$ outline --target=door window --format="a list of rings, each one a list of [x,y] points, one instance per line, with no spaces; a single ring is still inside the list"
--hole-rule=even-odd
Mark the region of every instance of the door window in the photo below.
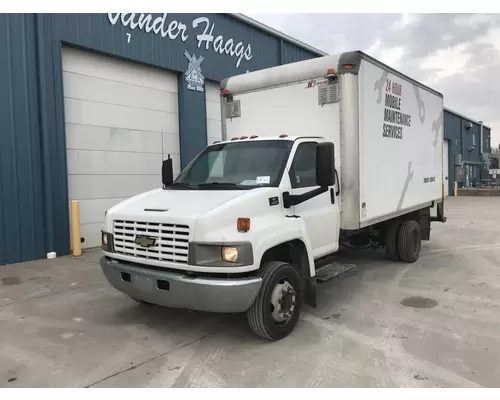
[[[292,188],[300,188],[317,186],[316,181],[316,154],[317,142],[308,142],[306,143],[301,143],[296,150],[295,156],[290,169],[290,179]]]

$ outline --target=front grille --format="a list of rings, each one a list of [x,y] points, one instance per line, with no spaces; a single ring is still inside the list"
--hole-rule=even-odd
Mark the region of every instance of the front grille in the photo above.
[[[140,258],[184,264],[187,264],[188,260],[189,226],[163,223],[155,223],[118,220],[114,222],[114,248],[116,253]],[[147,248],[135,243],[136,237],[139,235],[145,236],[156,239],[153,246]]]

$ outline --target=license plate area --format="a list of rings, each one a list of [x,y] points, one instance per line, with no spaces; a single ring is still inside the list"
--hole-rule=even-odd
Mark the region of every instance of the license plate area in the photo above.
[[[132,278],[132,282],[135,287],[141,291],[149,292],[153,290],[154,288],[154,280],[153,280],[146,276],[140,275],[133,275]]]
[[[121,272],[121,277],[122,281],[126,282],[131,283],[138,289],[142,291],[151,291],[154,289],[165,291],[170,291],[170,282],[166,280],[154,279],[148,277],[148,276],[137,274],[133,275],[127,272]]]

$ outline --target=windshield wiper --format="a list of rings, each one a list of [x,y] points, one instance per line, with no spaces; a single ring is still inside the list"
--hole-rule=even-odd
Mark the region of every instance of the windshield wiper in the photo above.
[[[168,188],[177,187],[183,187],[190,190],[194,189],[193,187],[186,183],[180,182],[175,182],[166,187]]]
[[[203,187],[207,187],[214,186],[218,188],[237,188],[239,185],[235,183],[227,182],[209,182],[207,183],[203,183],[198,185],[198,187],[202,188]]]

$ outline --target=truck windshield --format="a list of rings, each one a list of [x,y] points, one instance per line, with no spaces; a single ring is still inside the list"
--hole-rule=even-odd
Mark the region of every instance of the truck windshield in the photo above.
[[[178,177],[170,188],[225,190],[230,189],[249,189],[262,186],[278,186],[293,142],[285,140],[273,140],[257,141],[248,140],[235,142],[217,144],[208,147],[195,158]]]

